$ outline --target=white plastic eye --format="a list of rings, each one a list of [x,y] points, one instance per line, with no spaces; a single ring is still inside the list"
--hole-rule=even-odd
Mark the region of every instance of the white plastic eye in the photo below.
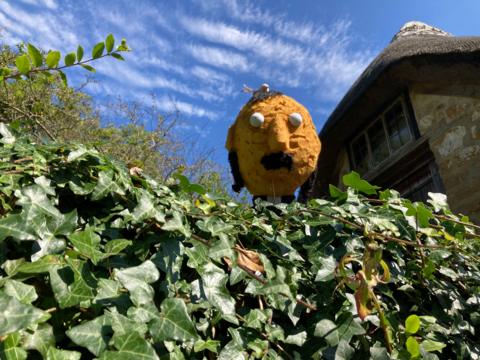
[[[302,123],[302,118],[301,114],[297,113],[293,113],[289,115],[289,122],[290,122],[292,126],[299,127]]]
[[[255,112],[250,117],[249,121],[252,126],[257,128],[261,126],[264,122],[264,117],[261,113]]]

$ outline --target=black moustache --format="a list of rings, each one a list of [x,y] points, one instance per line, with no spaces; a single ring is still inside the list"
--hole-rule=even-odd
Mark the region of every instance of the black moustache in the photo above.
[[[287,168],[290,172],[291,168],[292,170],[293,160],[292,156],[286,153],[282,152],[278,152],[263,156],[261,160],[261,164],[263,165],[266,170],[272,170],[279,169],[283,167]]]

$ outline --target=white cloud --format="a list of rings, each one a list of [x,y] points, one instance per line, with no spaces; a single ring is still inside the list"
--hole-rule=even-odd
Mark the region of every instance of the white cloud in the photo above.
[[[21,0],[22,2],[30,5],[45,6],[50,9],[56,9],[58,6],[57,2],[54,0]]]
[[[161,110],[169,112],[178,111],[183,114],[200,118],[206,118],[210,120],[214,120],[218,118],[219,114],[215,112],[208,110],[190,103],[167,97],[163,97],[157,98],[153,101],[158,107]]]
[[[215,67],[223,68],[236,71],[244,72],[250,70],[250,65],[246,57],[238,53],[222,49],[217,47],[213,47],[197,45],[187,45],[187,51],[197,60]]]
[[[6,27],[9,32],[14,34],[15,36],[34,43],[45,49],[51,49],[53,48],[63,50],[70,48],[78,43],[78,39],[75,33],[70,30],[70,24],[64,20],[65,14],[56,14],[52,12],[38,12],[34,13],[25,11],[4,1],[0,1],[0,12],[7,21]],[[54,6],[55,2],[46,1],[44,5]],[[31,38],[24,39],[27,35]],[[14,24],[12,27],[12,21]]]

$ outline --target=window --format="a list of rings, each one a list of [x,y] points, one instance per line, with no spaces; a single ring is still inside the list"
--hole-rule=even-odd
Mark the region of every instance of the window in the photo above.
[[[414,139],[413,132],[407,116],[405,100],[402,96],[391,105],[370,125],[358,136],[350,143],[350,155],[353,168],[360,173],[363,174],[378,167],[395,154],[407,144]]]

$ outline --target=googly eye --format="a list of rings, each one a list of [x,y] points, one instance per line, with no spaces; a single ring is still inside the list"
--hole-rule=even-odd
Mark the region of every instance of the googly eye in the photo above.
[[[252,126],[257,128],[261,126],[264,122],[264,117],[261,113],[255,112],[250,117],[249,121]]]
[[[293,113],[289,115],[289,122],[290,122],[292,126],[299,127],[302,123],[302,118],[301,114],[297,113]]]

